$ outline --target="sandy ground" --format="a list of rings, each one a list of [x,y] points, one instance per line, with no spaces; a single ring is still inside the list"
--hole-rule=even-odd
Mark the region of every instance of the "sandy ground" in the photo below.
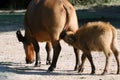
[[[46,52],[44,46],[45,48],[45,43],[40,43],[40,52],[42,63],[41,67],[34,67],[34,64],[25,64],[25,54],[24,52],[22,43],[19,43],[16,37],[15,31],[10,31],[6,32],[0,32],[0,80],[91,80],[120,80],[120,75],[116,75],[116,63],[114,58],[112,54],[111,60],[109,72],[109,74],[105,75],[99,75],[102,73],[105,63],[105,57],[103,53],[101,52],[92,52],[93,58],[96,68],[96,74],[94,75],[90,75],[90,71],[91,71],[90,65],[88,61],[88,59],[85,64],[85,69],[83,73],[81,74],[76,71],[73,70],[75,65],[75,56],[72,47],[71,47],[62,41],[61,42],[62,50],[57,63],[57,66],[54,72],[48,73],[47,70],[49,66],[49,65],[44,64],[46,63]],[[118,28],[118,33],[119,49],[120,51],[120,31]],[[52,57],[52,54],[51,55]]]

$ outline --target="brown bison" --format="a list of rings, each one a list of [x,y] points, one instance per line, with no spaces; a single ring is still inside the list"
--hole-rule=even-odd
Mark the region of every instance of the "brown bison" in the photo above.
[[[18,40],[22,42],[23,42],[24,47],[26,55],[26,62],[28,63],[32,63],[34,60],[34,55],[35,57],[34,50],[36,54],[36,61],[35,66],[38,66],[40,63],[39,51],[39,47],[38,42],[45,42],[47,43],[46,48],[48,55],[47,61],[48,65],[50,63],[50,59],[49,55],[51,48],[52,45],[53,49],[53,57],[51,65],[48,70],[51,71],[53,71],[56,66],[57,61],[59,54],[61,50],[60,41],[60,37],[59,39],[60,34],[63,30],[75,32],[78,28],[78,24],[75,10],[73,6],[67,1],[69,0],[32,0],[29,5],[25,14],[24,20],[25,36],[22,36],[21,32],[19,30],[16,32]],[[76,57],[76,64],[75,68],[76,70],[79,63],[78,51],[75,47],[74,49]]]
[[[61,35],[61,39],[62,37],[65,41],[66,42],[71,45],[83,51],[82,58],[82,63],[79,69],[79,72],[82,72],[83,70],[84,63],[87,57],[90,62],[92,69],[91,74],[94,74],[95,72],[95,68],[92,58],[91,51],[103,51],[106,57],[106,64],[104,70],[102,74],[103,74],[107,73],[108,69],[109,62],[109,58],[113,52],[117,62],[117,74],[119,73],[120,67],[119,53],[117,47],[117,32],[115,28],[108,22],[103,22],[99,21],[97,22],[89,22],[81,27],[77,31],[73,33],[69,32],[62,32]]]

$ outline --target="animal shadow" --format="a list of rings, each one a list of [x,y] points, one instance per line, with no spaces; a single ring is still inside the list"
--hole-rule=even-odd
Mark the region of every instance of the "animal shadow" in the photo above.
[[[19,74],[30,75],[79,75],[76,71],[72,70],[56,70],[53,72],[48,72],[47,69],[44,69],[40,67],[36,67],[29,65],[20,63],[6,62],[0,62],[0,72],[7,72]],[[40,66],[45,66],[45,67],[47,66],[43,64],[43,65]]]

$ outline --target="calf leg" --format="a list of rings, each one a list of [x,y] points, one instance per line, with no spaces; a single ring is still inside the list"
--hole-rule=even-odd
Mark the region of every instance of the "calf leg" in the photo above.
[[[117,62],[117,74],[119,74],[120,70],[120,63],[119,54],[118,50],[114,47],[113,46],[112,50],[114,54],[115,58]]]
[[[86,59],[86,56],[83,52],[81,59],[82,62],[80,66],[79,67],[78,73],[79,72],[83,72],[84,68],[84,64]]]
[[[112,51],[108,49],[105,49],[109,51],[104,51],[106,57],[106,61],[104,70],[102,74],[103,75],[107,73],[108,71],[109,64],[110,62],[110,58]]]
[[[52,42],[53,50],[53,57],[51,65],[48,70],[49,71],[53,71],[56,66],[57,61],[61,50],[61,46],[60,45],[59,40],[55,41]]]
[[[76,56],[76,62],[74,70],[76,71],[79,67],[80,63],[80,59],[79,55],[80,57],[79,53],[79,49],[74,48],[75,58]]]
[[[51,43],[49,42],[46,43],[46,48],[45,46],[47,53],[46,65],[50,65],[51,63],[51,58],[50,54],[52,47]]]
[[[89,61],[91,65],[92,70],[91,73],[92,74],[96,73],[95,72],[95,68],[92,58],[91,52],[87,51],[86,53],[85,51],[85,54]]]

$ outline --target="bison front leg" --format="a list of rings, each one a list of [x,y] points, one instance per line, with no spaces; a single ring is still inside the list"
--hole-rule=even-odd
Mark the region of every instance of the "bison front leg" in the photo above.
[[[39,51],[35,51],[36,55],[35,67],[40,67],[41,66],[41,62],[40,58]]]
[[[48,69],[48,71],[53,71],[55,69],[58,58],[61,50],[61,46],[59,42],[60,41],[54,41],[52,42],[53,50],[53,57],[51,65]]]
[[[46,44],[46,48],[45,46],[47,53],[46,65],[50,65],[51,63],[51,58],[50,54],[51,52],[52,46],[50,42],[47,42]]]
[[[75,58],[76,56],[76,62],[74,70],[76,71],[76,69],[77,71],[80,65],[80,60],[79,49],[74,48]]]
[[[34,38],[31,39],[31,40],[33,44],[36,55],[35,67],[39,66],[38,67],[42,64],[41,63],[39,52],[40,48],[38,43],[36,39]]]

